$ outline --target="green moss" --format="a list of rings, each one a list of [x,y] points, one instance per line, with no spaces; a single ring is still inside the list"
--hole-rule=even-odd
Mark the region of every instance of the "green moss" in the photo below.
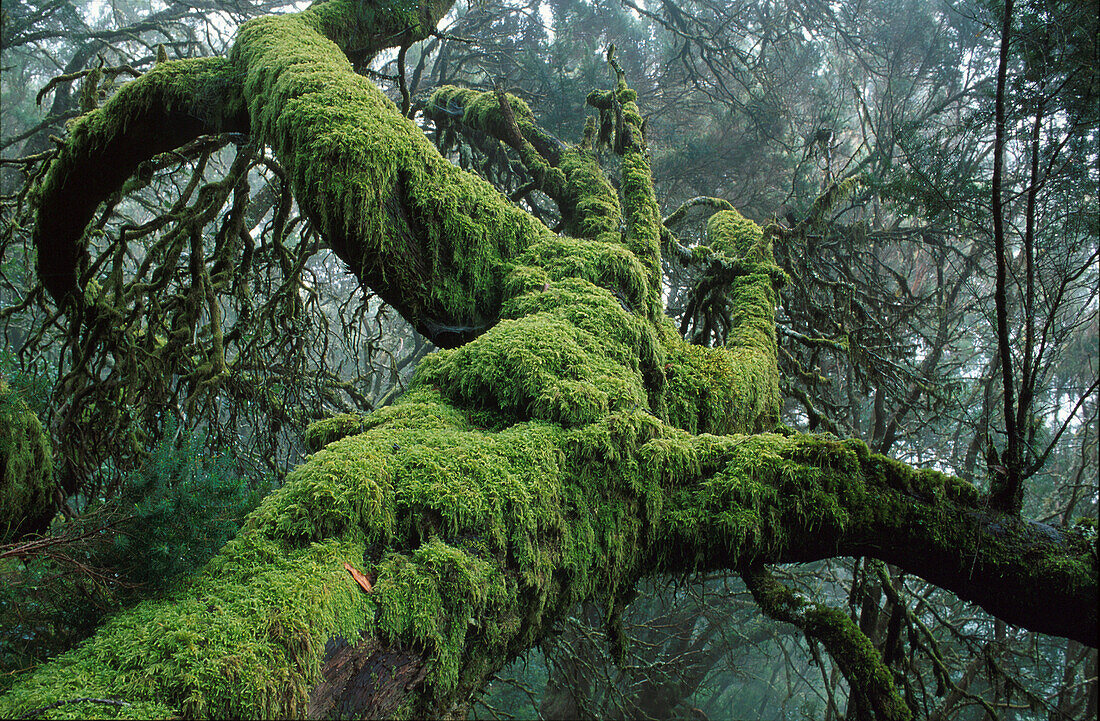
[[[602,110],[620,102],[624,132],[622,206],[589,154],[563,154],[577,238],[557,237],[490,187],[447,163],[377,89],[353,71],[343,52],[424,33],[437,5],[368,4],[331,0],[298,14],[246,22],[232,54],[257,140],[274,146],[305,212],[354,271],[413,321],[493,325],[473,341],[423,360],[405,397],[365,417],[341,416],[312,425],[306,435],[314,454],[248,518],[244,531],[211,561],[190,589],[116,617],[93,641],[26,676],[0,703],[0,715],[14,715],[61,698],[82,695],[124,698],[136,704],[120,713],[198,716],[301,716],[327,639],[375,636],[427,654],[428,688],[399,713],[447,710],[477,688],[496,667],[545,636],[565,608],[583,599],[605,602],[610,618],[642,574],[694,566],[731,568],[752,560],[795,558],[873,533],[908,534],[940,549],[969,547],[957,518],[977,500],[972,486],[870,454],[863,444],[795,434],[773,435],[779,406],[774,311],[782,273],[773,263],[769,237],[734,211],[717,213],[708,226],[709,258],[727,278],[733,323],[726,348],[690,347],[660,314],[660,224],[635,96],[625,85],[592,99]],[[1095,586],[1095,556],[1050,553],[1035,568]],[[437,99],[462,105],[464,118],[490,127],[501,120],[495,97],[450,89]],[[342,568],[347,562],[373,577],[374,591],[365,594]],[[835,615],[810,607],[808,621],[838,634]],[[992,553],[1018,558],[1010,533]],[[519,101],[509,101],[522,130],[531,114]]]
[[[10,541],[27,526],[48,519],[42,517],[52,515],[53,466],[49,438],[37,417],[9,385],[0,377],[0,541]]]
[[[437,385],[455,401],[475,406],[489,404],[519,419],[533,418],[573,425],[594,422],[617,409],[647,406],[648,400],[639,375],[633,349],[609,344],[605,339],[548,312],[541,312],[511,320],[504,320],[476,340],[458,349],[438,354],[417,371],[421,382]]]
[[[348,0],[329,0],[311,6],[308,11],[298,14],[302,21],[319,34],[338,44],[343,52],[370,56],[384,48],[409,45],[428,36],[434,29],[453,3],[437,0],[421,2],[414,0],[393,0],[365,3]]]
[[[361,617],[362,630],[429,652],[431,693],[444,696],[459,684],[470,657],[491,651],[496,657],[543,634],[557,609],[582,598],[612,598],[641,561],[643,524],[639,504],[655,522],[660,509],[660,486],[640,474],[633,460],[638,446],[659,432],[659,421],[641,411],[610,415],[572,431],[538,421],[522,423],[491,433],[480,430],[418,375],[417,387],[399,402],[366,418],[367,432],[335,441],[313,455],[248,521],[249,533],[297,548],[309,548],[325,536],[356,538],[364,545],[412,550],[387,553],[362,570],[374,575],[377,589],[366,598],[372,610]],[[211,573],[231,572],[237,560],[214,562]]]
[[[647,156],[639,149],[627,151],[623,158],[621,171],[624,215],[626,224],[623,242],[645,268],[652,308],[659,310],[660,304],[659,294],[663,278],[660,260],[660,238],[661,216],[654,194],[651,173]],[[639,118],[636,133],[641,136]]]
[[[821,641],[841,668],[851,684],[858,686],[870,698],[865,700],[872,708],[876,718],[892,721],[904,721],[912,718],[912,713],[895,687],[892,674],[869,639],[844,611],[815,603],[812,608],[805,612],[805,629],[808,634]]]
[[[558,203],[567,225],[572,214],[572,205],[567,202],[566,177],[558,163],[564,145],[538,127],[527,104],[509,93],[504,95],[510,114],[502,108],[500,95],[495,92],[485,92],[445,85],[434,92],[425,109],[425,115],[430,118],[443,130],[458,127],[477,136],[485,134],[504,143],[515,151],[535,183],[532,187],[543,191]],[[459,152],[466,152],[464,145]]]
[[[335,539],[293,551],[252,531],[237,537],[211,563],[193,586],[167,600],[145,602],[108,622],[98,632],[94,643],[86,643],[30,674],[0,700],[0,714],[9,717],[60,699],[91,696],[129,701],[128,707],[66,705],[50,713],[55,718],[84,718],[91,714],[102,718],[199,717],[287,717],[304,715],[309,689],[318,679],[320,657],[329,636],[356,634],[366,609],[364,595],[341,566],[343,561],[359,562],[363,545]]]
[[[745,218],[736,211],[727,210],[713,214],[708,221],[707,231],[711,250],[734,258],[748,258],[756,262],[774,263],[770,244],[765,244],[764,232],[756,223]]]
[[[500,645],[500,635],[510,629],[498,626],[484,629],[482,619],[498,615],[502,610],[513,611],[517,603],[515,583],[510,582],[499,561],[489,560],[436,539],[427,542],[408,555],[390,554],[377,567],[377,584],[371,598],[376,607],[376,630],[388,637],[419,645],[432,654],[432,683],[441,694],[451,691],[457,686],[467,638],[471,631],[484,635],[486,644]]]
[[[693,433],[746,433],[770,430],[777,424],[780,400],[774,315],[782,272],[774,263],[770,241],[756,224],[734,211],[722,211],[712,215],[707,225],[711,252],[726,259],[736,271],[729,283],[730,329],[725,346],[717,349],[690,345],[666,332],[665,344],[668,350],[667,396],[670,422]]]
[[[538,127],[527,104],[510,94],[504,95],[511,107],[512,115],[524,144],[517,148],[513,130],[500,106],[498,94],[451,86],[445,86],[436,90],[429,101],[426,113],[443,127],[455,123],[506,142],[519,152],[521,160],[541,188],[557,202],[563,218],[565,234],[577,238],[595,238],[605,234],[610,242],[621,244],[619,236],[622,216],[617,193],[608,181],[595,156],[585,148],[567,147]],[[536,150],[534,143],[541,145],[541,150]]]
[[[774,369],[767,365],[767,352],[756,352],[751,348],[739,348],[732,352],[723,348],[707,348],[679,342],[668,349],[667,392],[670,423],[693,433],[712,433],[719,434],[760,431],[772,428],[778,415],[778,385]]]
[[[126,132],[128,125],[155,106],[190,113],[213,128],[221,127],[228,119],[239,115],[243,109],[243,99],[240,94],[241,72],[225,58],[193,58],[162,63],[146,72],[139,78],[123,85],[103,108],[80,117],[71,124],[66,145],[69,153],[75,158],[92,147],[103,144]]]
[[[567,180],[566,197],[567,212],[565,232],[569,235],[581,238],[595,238],[605,234],[618,234],[622,220],[622,212],[617,193],[611,186],[593,154],[582,149],[572,149],[562,154],[560,166]]]
[[[532,245],[518,260],[522,263],[540,268],[548,280],[555,281],[571,278],[580,278],[617,294],[631,311],[640,312],[645,309],[648,289],[643,268],[632,254],[609,238],[603,237],[593,240],[577,239],[565,237],[547,237]],[[510,290],[519,285],[508,278],[506,285]]]
[[[334,441],[315,453],[249,519],[244,532],[211,561],[194,587],[166,601],[147,604],[109,625],[89,644],[23,680],[0,708],[11,713],[80,692],[154,703],[188,715],[290,715],[299,713],[326,638],[364,633],[426,652],[430,670],[423,708],[439,708],[458,689],[475,689],[493,667],[545,635],[561,610],[582,599],[603,600],[611,610],[629,593],[637,576],[661,568],[736,566],[745,559],[782,557],[792,549],[839,542],[848,530],[887,529],[910,534],[923,525],[953,528],[961,515],[948,478],[911,469],[868,452],[862,443],[810,436],[692,434],[672,428],[640,407],[609,410],[590,422],[569,424],[532,419],[485,431],[475,397],[453,400],[446,387],[434,388],[433,373],[460,357],[462,349],[439,355],[438,367],[418,374],[409,395],[363,420],[364,432]],[[510,301],[509,307],[546,325],[553,318],[572,328],[607,324],[629,341],[628,315],[607,292],[576,279]],[[362,594],[341,567],[346,560],[374,578],[375,592]],[[1067,574],[1064,556],[1036,564],[1037,572]],[[498,341],[491,336],[467,363],[482,363]],[[827,625],[832,617],[809,609],[809,622]],[[1094,568],[1081,568],[1081,583],[1096,577]],[[576,334],[554,342],[572,348]],[[905,499],[931,492],[931,501]]]
[[[309,452],[314,452],[341,438],[359,433],[363,425],[363,417],[355,414],[338,414],[334,416],[313,422],[307,428],[304,435],[306,447]]]
[[[330,1],[298,15],[263,18],[243,24],[231,58],[246,69],[244,88],[255,136],[272,146],[289,173],[296,198],[340,257],[366,282],[415,324],[429,322],[462,327],[481,327],[497,315],[504,262],[550,231],[513,205],[487,182],[463,172],[442,158],[413,122],[407,121],[374,85],[354,72],[339,46],[316,31],[315,12],[335,12]]]
[[[668,545],[717,550],[734,558],[746,548],[765,554],[780,552],[788,541],[785,528],[797,528],[831,534],[840,533],[849,522],[849,512],[844,506],[853,499],[837,499],[837,488],[860,482],[858,465],[849,477],[826,472],[818,465],[805,463],[805,456],[816,452],[816,441],[806,437],[792,439],[770,434],[747,436],[684,435],[647,443],[642,450],[650,467],[661,468],[673,487],[666,527]]]
[[[510,134],[511,130],[500,107],[500,102],[495,93],[485,92],[454,86],[445,86],[434,91],[428,102],[429,106],[427,112],[438,117],[455,117],[465,124],[499,138]],[[529,107],[522,99],[510,94],[505,94],[514,118],[521,130],[533,127],[534,117]]]

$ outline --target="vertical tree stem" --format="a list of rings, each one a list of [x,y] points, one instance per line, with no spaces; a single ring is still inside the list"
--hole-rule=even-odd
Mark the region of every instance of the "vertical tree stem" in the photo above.
[[[996,265],[996,284],[995,295],[997,336],[1004,390],[1004,414],[1007,442],[1002,459],[1004,472],[995,472],[992,490],[992,503],[1001,509],[1018,511],[1023,502],[1020,490],[1019,436],[1014,409],[1014,381],[1007,321],[1007,303],[1006,282],[1007,270],[1002,192],[1005,136],[1005,92],[1013,6],[1013,0],[1005,0],[995,102],[995,137],[992,184],[992,203]]]

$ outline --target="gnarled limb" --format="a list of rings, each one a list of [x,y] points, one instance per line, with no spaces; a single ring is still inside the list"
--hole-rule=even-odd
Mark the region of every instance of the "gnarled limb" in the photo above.
[[[733,309],[728,348],[689,347],[659,314],[660,227],[636,103],[625,82],[593,103],[612,114],[624,163],[624,230],[614,239],[557,238],[490,188],[446,163],[379,92],[352,72],[344,53],[371,46],[375,26],[395,35],[423,32],[421,12],[377,15],[378,6],[331,0],[300,14],[247,23],[232,57],[242,70],[252,133],[276,149],[303,208],[354,270],[422,328],[451,328],[450,342],[472,341],[424,359],[408,394],[320,449],[251,515],[244,530],[213,559],[190,588],[115,617],[94,639],[26,677],[0,701],[0,714],[11,715],[74,695],[124,698],[132,704],[119,712],[140,716],[292,716],[319,709],[378,710],[405,716],[444,716],[458,711],[498,668],[540,640],[573,603],[592,599],[614,610],[645,574],[696,568],[733,569],[846,555],[880,558],[941,585],[1022,626],[1096,642],[1096,542],[988,511],[973,486],[872,455],[861,443],[768,434],[779,412],[773,314],[779,274],[763,231],[731,210],[710,219],[711,247],[723,256]],[[360,676],[363,668],[394,667],[398,684]],[[348,563],[372,579],[368,594],[343,570]],[[326,655],[343,638],[353,650]]]
[[[413,39],[426,35],[449,3],[402,10],[404,6],[332,0],[295,15],[262,18],[243,25],[231,58],[245,70],[244,88],[255,134],[274,149],[289,176],[297,201],[331,247],[361,279],[437,345],[452,347],[480,334],[499,318],[503,278],[511,258],[550,232],[527,213],[521,212],[485,181],[453,167],[374,85],[355,73],[344,52],[365,48],[373,51],[398,37]]]
[[[741,575],[760,607],[771,617],[795,625],[810,638],[823,644],[841,669],[851,688],[858,691],[859,711],[863,718],[875,718],[881,721],[908,721],[913,716],[895,687],[890,671],[875,648],[853,620],[840,610],[822,604],[810,602],[794,593],[778,580],[762,565],[756,564],[742,571]]]
[[[557,205],[561,213],[565,235],[580,238],[601,238],[609,242],[618,242],[622,215],[618,195],[608,182],[590,148],[584,142],[579,146],[568,146],[542,129],[536,122],[528,106],[517,98],[501,93],[488,93],[446,85],[435,91],[425,108],[426,115],[442,127],[458,127],[464,131],[485,134],[504,143],[518,154],[522,163],[534,179],[532,186],[545,192]]]
[[[83,235],[95,209],[130,177],[141,162],[190,142],[202,134],[227,131],[248,133],[249,125],[241,95],[240,78],[232,63],[223,59],[209,58],[164,63],[120,89],[105,106],[77,120],[60,154],[50,168],[36,201],[40,207],[33,235],[38,254],[39,279],[60,306],[80,298],[83,291],[78,278],[88,261]]]
[[[389,45],[426,36],[450,3],[428,3],[399,11],[386,5],[332,0],[299,14],[265,18],[244,24],[230,60],[213,59],[164,63],[124,88],[103,107],[79,121],[43,185],[39,205],[71,208],[66,214],[40,213],[35,235],[43,283],[59,303],[79,293],[77,277],[86,257],[81,236],[92,213],[146,158],[184,144],[201,133],[230,130],[249,133],[274,147],[289,174],[296,198],[331,246],[361,278],[438,345],[451,346],[477,335],[497,319],[506,260],[549,232],[526,213],[519,211],[484,181],[457,170],[438,155],[412,123],[402,118],[379,90],[353,71],[344,51],[373,53]],[[102,179],[98,184],[81,182],[93,172]]]
[[[921,573],[1000,614],[1019,606],[1010,618],[1023,626],[1096,642],[1096,546],[1077,535],[1007,525],[1011,516],[986,513],[973,487],[931,472],[919,472],[867,452],[863,444],[808,437],[687,435],[640,412],[615,414],[572,430],[540,421],[521,422],[494,433],[476,429],[482,415],[461,410],[424,386],[367,419],[367,432],[335,442],[313,456],[251,518],[245,531],[219,554],[191,589],[120,616],[89,643],[44,667],[5,697],[2,709],[9,714],[63,697],[94,693],[133,701],[139,715],[155,701],[187,716],[301,714],[318,683],[327,641],[367,639],[361,665],[400,649],[422,649],[427,671],[399,702],[412,715],[443,715],[469,698],[499,667],[544,636],[561,613],[583,598],[613,604],[642,574],[686,568],[728,568],[856,554],[882,558],[910,572]],[[344,562],[363,569],[373,579],[373,592],[365,594],[343,568]]]

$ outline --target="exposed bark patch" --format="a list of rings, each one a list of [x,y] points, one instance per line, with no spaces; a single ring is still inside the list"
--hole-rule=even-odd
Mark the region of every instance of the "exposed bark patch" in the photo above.
[[[385,646],[374,638],[367,638],[352,646],[343,637],[337,636],[328,640],[321,672],[323,679],[312,691],[308,706],[308,718],[392,718],[401,706],[407,702],[407,695],[427,676],[427,660],[424,654],[399,646]]]

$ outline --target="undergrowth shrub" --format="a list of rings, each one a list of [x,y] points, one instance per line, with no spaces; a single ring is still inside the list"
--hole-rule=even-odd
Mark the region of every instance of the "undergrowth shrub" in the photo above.
[[[163,439],[155,445],[141,468],[127,475],[116,497],[90,499],[75,518],[55,520],[48,539],[60,542],[24,553],[12,543],[0,558],[0,691],[12,685],[18,672],[29,669],[88,638],[109,614],[182,585],[236,533],[242,521],[272,484],[240,474],[230,456],[209,452],[202,434],[182,431],[169,422]]]
[[[255,488],[237,472],[231,459],[223,454],[210,455],[200,434],[180,433],[178,442],[173,442],[174,429],[169,425],[167,436],[153,448],[150,456],[140,469],[127,477],[117,507],[125,519],[103,560],[127,581],[151,589],[163,590],[170,587],[181,577],[196,571],[236,533],[244,516],[256,505],[264,488]]]

